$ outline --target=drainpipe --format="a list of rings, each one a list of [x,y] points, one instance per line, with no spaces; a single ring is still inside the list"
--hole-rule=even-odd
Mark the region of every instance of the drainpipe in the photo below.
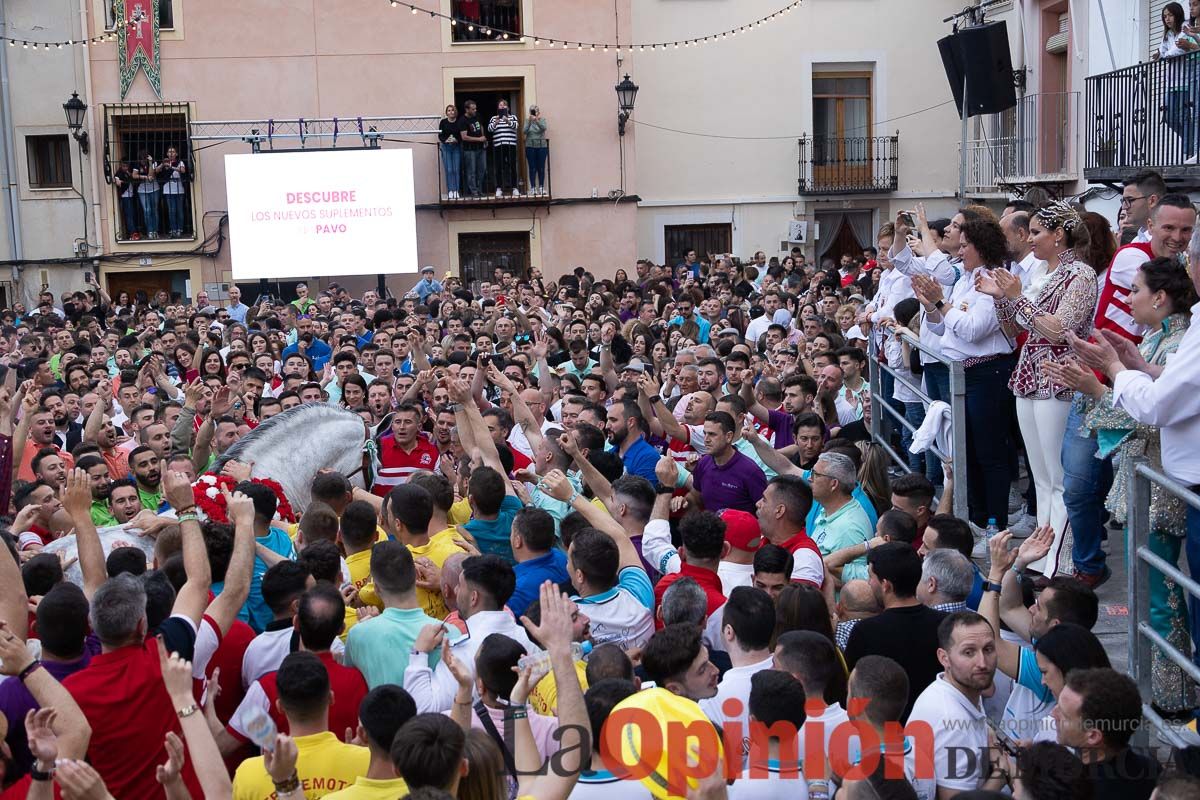
[[[3,135],[0,145],[2,149],[7,181],[6,187],[8,198],[5,216],[12,248],[11,258],[15,261],[23,260],[23,249],[18,180],[13,156],[14,148],[13,122],[11,109],[9,73],[7,55],[7,47],[0,47],[0,114],[3,124]],[[7,21],[4,2],[0,2],[0,33],[8,34]],[[12,270],[12,279],[15,291],[19,280],[18,267],[14,266]]]
[[[104,253],[106,237],[101,222],[100,187],[108,185],[104,182],[102,171],[103,150],[104,142],[102,137],[96,135],[97,129],[95,122],[96,111],[93,93],[90,58],[91,48],[75,48],[78,56],[82,58],[84,99],[87,106],[87,126],[90,142],[89,154],[91,185],[91,209],[96,240],[95,244],[96,252],[89,255],[94,256]],[[80,37],[88,37],[88,0],[79,0],[80,28]],[[81,163],[81,176],[85,172]]]

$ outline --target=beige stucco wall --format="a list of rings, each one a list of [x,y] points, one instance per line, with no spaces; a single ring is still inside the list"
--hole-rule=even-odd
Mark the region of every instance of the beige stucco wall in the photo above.
[[[301,4],[278,2],[249,4],[220,0],[181,4],[176,0],[176,26],[183,34],[162,38],[163,100],[190,103],[194,120],[220,120],[441,114],[453,76],[518,75],[525,77],[526,100],[536,100],[550,124],[552,181],[555,198],[591,199],[594,188],[601,198],[621,186],[614,86],[618,79],[614,54],[567,52],[517,44],[490,47],[450,45],[447,27],[423,14],[390,8],[386,2]],[[577,205],[500,210],[496,219],[523,219],[528,229],[536,221],[542,237],[532,248],[550,277],[573,265],[609,261],[628,266],[635,257],[632,205],[588,202]],[[525,1],[534,30],[605,39],[615,37],[614,6],[574,0],[535,4]],[[451,249],[450,234],[472,220],[493,220],[492,212],[417,210],[419,260],[445,270]],[[205,150],[199,157],[197,186],[207,212],[226,208],[222,154],[247,151],[248,146],[235,141]],[[91,48],[93,92],[97,103],[120,103],[116,44]],[[417,203],[435,203],[438,189],[435,137],[423,136],[409,144],[414,150]],[[158,244],[117,245],[113,236],[111,192],[104,195],[104,221],[109,251],[164,252],[178,245]],[[204,283],[228,279],[228,248],[216,259],[186,264]],[[154,102],[156,98],[144,78],[139,75],[125,102]],[[629,0],[617,0],[622,38],[629,37]],[[635,192],[633,151],[626,153],[626,192]],[[392,291],[404,290],[416,277],[397,278]],[[375,276],[345,283],[374,285]]]
[[[962,0],[808,0],[799,8],[763,26],[716,43],[676,50],[635,53],[629,70],[641,87],[635,114],[638,141],[639,189],[644,201],[639,210],[637,240],[640,255],[662,257],[662,224],[691,224],[733,220],[734,252],[748,255],[758,248],[774,254],[790,218],[810,219],[817,206],[869,208],[884,218],[920,199],[934,205],[954,194],[957,185],[959,124],[953,104],[891,122],[883,122],[951,99],[935,41],[950,31],[939,20],[962,7]],[[798,135],[813,132],[812,75],[822,71],[869,71],[873,72],[872,136],[900,135],[899,191],[890,194],[836,198],[822,204],[798,195]],[[705,34],[767,15],[784,5],[777,0],[740,0],[734,2],[647,2],[634,7],[634,39],[647,40]],[[744,138],[710,138],[659,130],[649,124],[685,131]]]

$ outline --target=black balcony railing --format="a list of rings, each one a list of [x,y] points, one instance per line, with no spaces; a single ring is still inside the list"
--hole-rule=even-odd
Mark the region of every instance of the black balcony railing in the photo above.
[[[1173,58],[1144,63],[1088,78],[1086,82],[1086,135],[1084,176],[1093,181],[1121,181],[1144,169],[1154,168],[1167,178],[1200,178],[1200,166],[1195,165],[1200,128],[1200,55],[1199,51]]]
[[[521,14],[521,0],[451,0],[452,15],[456,21],[452,28],[452,39],[456,42],[489,41],[511,41],[519,37],[523,32]]]
[[[885,192],[896,191],[898,184],[898,135],[881,137],[852,137],[806,136],[799,139],[799,194],[840,194]]]
[[[523,143],[511,148],[514,162],[511,189],[502,171],[510,166],[500,161],[509,154],[498,154],[498,148],[491,145],[475,152],[482,161],[481,172],[476,173],[476,180],[472,181],[468,173],[472,159],[476,157],[470,151],[458,150],[459,165],[457,190],[451,184],[452,176],[447,175],[447,153],[442,146],[438,146],[439,180],[439,203],[446,207],[479,205],[548,203],[552,197],[552,163],[550,143],[548,138],[544,149],[528,158]],[[538,164],[543,167],[539,176]]]

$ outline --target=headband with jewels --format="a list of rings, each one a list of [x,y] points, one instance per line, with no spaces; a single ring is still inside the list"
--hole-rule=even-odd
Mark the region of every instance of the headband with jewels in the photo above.
[[[1066,202],[1059,200],[1051,203],[1038,210],[1035,215],[1036,219],[1051,230],[1061,228],[1068,232],[1073,231],[1076,226],[1082,224],[1082,219],[1076,209]]]

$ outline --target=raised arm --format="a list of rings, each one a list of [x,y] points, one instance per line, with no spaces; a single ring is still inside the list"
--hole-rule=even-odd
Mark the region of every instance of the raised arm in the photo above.
[[[451,381],[448,386],[451,400],[459,405],[455,413],[461,439],[463,430],[469,428],[472,434],[474,451],[479,457],[483,464],[494,469],[505,477],[507,473],[499,457],[497,448],[477,407],[470,402],[466,394],[468,390],[465,381]],[[510,482],[505,480],[506,494],[516,495]],[[466,447],[466,439],[462,444]]]
[[[57,757],[61,759],[82,759],[86,754],[92,730],[85,716],[74,698],[48,670],[33,658],[22,638],[18,637],[7,623],[0,621],[0,674],[11,676],[24,675],[21,682],[42,709],[40,720],[52,728],[46,734],[57,738]]]
[[[595,497],[599,498],[606,508],[613,508],[615,501],[611,484],[608,480],[583,454],[571,433],[564,433],[559,436],[558,443],[562,450],[571,457],[573,461],[580,470],[583,483],[591,489]]]
[[[566,503],[582,514],[591,526],[606,533],[617,543],[620,555],[620,569],[632,566],[641,566],[640,556],[636,548],[623,528],[607,511],[596,506],[575,490],[561,470],[552,470],[542,481],[544,491],[552,497]]]
[[[557,690],[557,712],[560,736],[556,767],[534,777],[532,783],[522,787],[522,793],[543,800],[567,800],[579,777],[591,758],[590,724],[583,693],[571,652],[572,630],[572,609],[570,600],[553,583],[546,581],[540,589],[540,624],[535,626],[525,617],[522,622],[533,637],[544,645],[549,655]],[[518,681],[526,692],[535,684],[531,675],[522,675]],[[517,721],[527,729],[532,739],[526,719]]]
[[[600,349],[599,366],[609,392],[613,391],[617,386],[619,381],[612,355],[612,344],[617,332],[616,326],[609,322],[602,324]]]
[[[217,745],[203,714],[191,713],[185,715],[180,713],[180,723],[196,776],[207,800],[232,797],[232,785]],[[161,640],[157,644],[162,679],[177,713],[192,707],[197,703],[193,691],[192,664],[173,653],[168,655]],[[165,782],[164,777],[165,768],[159,767],[160,781]],[[168,738],[168,750],[173,745]]]
[[[179,516],[183,547],[183,559],[186,576],[186,581],[177,594],[171,614],[186,616],[197,627],[208,604],[208,597],[211,586],[211,570],[201,528],[196,512],[196,506],[190,481],[184,473],[176,471],[167,471],[163,477],[164,497]]]
[[[803,471],[788,459],[784,451],[773,448],[759,433],[750,422],[744,422],[742,432],[743,438],[752,444],[756,453],[766,466],[778,474],[788,474],[802,476]]]
[[[21,640],[27,638],[29,617],[28,610],[28,601],[19,565],[6,550],[0,553],[0,620],[6,621],[11,632]]]
[[[742,371],[739,393],[746,405],[747,411],[764,424],[770,424],[769,411],[758,399],[754,391],[754,370],[748,368]]]
[[[548,405],[552,404],[560,384],[558,376],[551,371],[547,361],[548,339],[547,334],[543,333],[535,337],[532,354],[536,361],[538,380],[538,388],[541,392]]]
[[[89,601],[107,578],[106,560],[98,533],[90,515],[92,499],[89,477],[83,469],[72,469],[67,475],[62,504],[75,525],[75,534],[78,560],[83,579],[83,590]]]
[[[223,490],[226,499],[228,516],[235,528],[233,549],[226,572],[223,589],[209,604],[205,613],[219,626],[222,636],[228,632],[249,594],[255,555],[254,516],[253,502],[241,492],[231,494],[227,490]]]
[[[200,380],[196,379],[184,386],[184,402],[182,411],[170,434],[171,448],[172,453],[191,454],[194,433],[194,421],[196,416],[198,403],[203,397],[205,389]]]
[[[20,398],[21,418],[18,422],[13,436],[12,477],[16,478],[28,440],[28,435],[33,415],[36,411],[39,401],[36,393],[32,387],[32,381],[25,381],[21,388],[22,393]],[[10,367],[9,373],[14,372]],[[97,403],[98,408],[101,403]]]
[[[535,451],[544,444],[544,437],[541,430],[541,422],[521,397],[515,385],[494,363],[490,363],[488,371],[489,379],[503,391],[508,393],[511,399],[515,420],[524,433],[532,450]]]
[[[994,631],[998,657],[997,668],[1015,680],[1019,677],[1020,654],[1020,646],[1001,637],[1000,595],[996,592],[985,589],[978,609],[979,613],[987,619]],[[989,544],[991,557],[991,566],[988,579],[989,583],[1002,583],[1008,580],[1016,582],[1016,576],[1009,570],[1016,558],[1016,553],[1007,548],[1012,536],[1010,532],[1004,531],[992,538]]]
[[[651,423],[652,432],[656,422],[661,431],[655,433],[686,444],[691,443],[691,435],[689,429],[680,423],[666,406],[659,386],[650,375],[643,374],[639,382],[639,407],[644,396],[652,415],[646,417]]]

